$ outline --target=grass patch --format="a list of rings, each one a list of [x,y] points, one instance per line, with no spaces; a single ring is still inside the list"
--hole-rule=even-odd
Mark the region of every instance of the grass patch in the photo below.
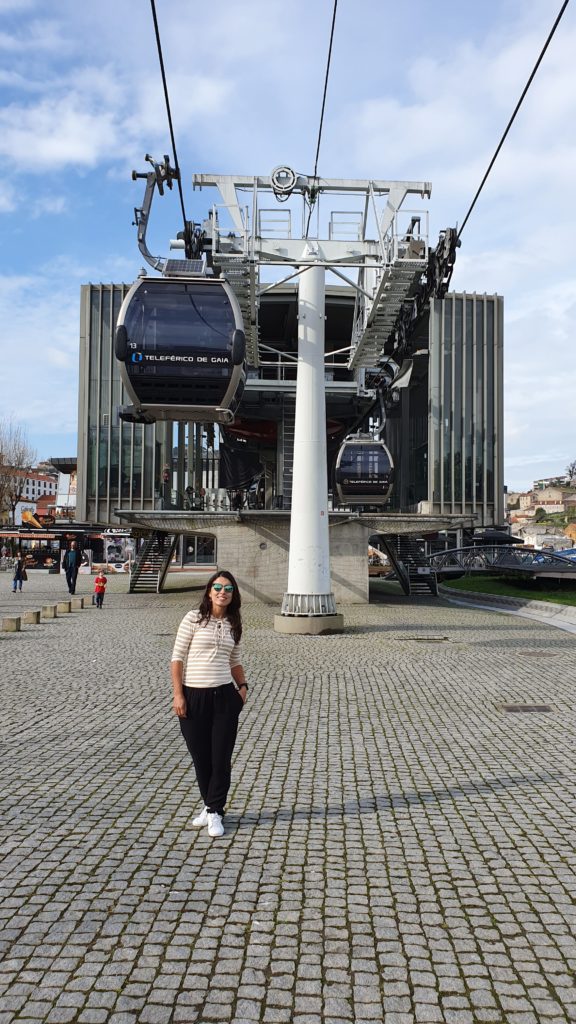
[[[523,580],[516,583],[510,578],[504,578],[500,576],[479,576],[465,576],[455,580],[442,582],[442,586],[455,590],[461,590],[484,594],[491,594],[525,599],[545,601],[558,604],[576,606],[576,584],[567,581],[552,589],[542,581],[535,580],[533,583]]]

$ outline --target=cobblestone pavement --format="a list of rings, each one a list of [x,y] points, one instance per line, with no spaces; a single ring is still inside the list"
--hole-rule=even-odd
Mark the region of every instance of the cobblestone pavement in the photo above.
[[[576,1020],[574,693],[576,682],[576,637],[530,621],[428,600],[384,599],[378,604],[342,608],[348,629],[342,636],[294,638],[272,632],[273,607],[245,606],[245,663],[252,688],[240,729],[225,838],[213,841],[189,825],[199,803],[184,744],[170,711],[168,664],[175,628],[198,595],[174,592],[158,597],[126,595],[126,580],[115,577],[102,610],[91,609],[0,636],[2,718],[0,888],[0,1024],[12,1021],[91,1024],[346,1023],[557,1024]],[[13,598],[2,579],[1,607],[35,607],[63,592],[63,579],[31,573],[26,592]],[[550,703],[551,713],[505,713],[500,704]],[[91,580],[79,578],[79,593],[91,590]]]

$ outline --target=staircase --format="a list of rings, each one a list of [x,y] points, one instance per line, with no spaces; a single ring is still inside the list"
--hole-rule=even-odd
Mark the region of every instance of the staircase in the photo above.
[[[431,595],[438,596],[438,588],[436,574],[426,561],[426,557],[417,540],[410,536],[401,536],[398,539],[397,553],[404,564],[408,575],[410,596]]]
[[[291,509],[292,482],[293,478],[294,445],[295,427],[295,403],[285,398],[284,405],[284,416],[282,440],[283,478],[282,484],[283,490],[283,510]]]
[[[161,591],[177,542],[177,536],[164,536],[163,546],[159,545],[157,536],[153,535],[144,544],[132,566],[129,588],[129,593],[156,593]]]
[[[393,566],[398,580],[406,596],[438,596],[438,589],[436,573],[429,566],[418,542],[412,536],[396,535],[381,538],[382,546],[388,555]],[[421,569],[427,570],[421,573]]]
[[[398,548],[398,538],[395,536],[381,536],[381,543],[394,569],[396,577],[401,586],[403,591],[406,596],[410,596],[410,582],[407,569],[399,555]]]
[[[256,272],[255,263],[242,255],[218,252],[214,254],[214,264],[221,268],[225,279],[231,286],[238,300],[242,314],[246,339],[246,359],[248,364],[255,367],[259,366],[258,337],[259,333],[258,322],[256,279]]]
[[[355,370],[360,367],[377,367],[386,342],[395,325],[398,313],[427,266],[427,259],[397,258],[384,270],[377,295],[369,308],[355,325],[353,333],[351,354],[348,367]]]

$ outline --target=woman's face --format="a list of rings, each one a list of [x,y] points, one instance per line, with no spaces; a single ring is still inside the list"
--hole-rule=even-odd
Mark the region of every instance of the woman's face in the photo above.
[[[210,597],[213,609],[226,609],[231,602],[233,597],[233,586],[228,578],[219,575],[213,582],[210,591]]]

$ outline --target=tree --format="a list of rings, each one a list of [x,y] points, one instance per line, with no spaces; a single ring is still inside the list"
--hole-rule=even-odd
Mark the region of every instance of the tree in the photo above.
[[[545,509],[540,506],[536,508],[534,515],[534,522],[540,522],[544,521],[547,517],[547,513]]]
[[[576,484],[576,459],[567,465],[566,469],[566,473],[569,479],[570,485]]]
[[[9,510],[12,525],[15,525],[15,515],[18,502],[22,500],[24,495],[26,480],[36,459],[36,453],[29,444],[25,429],[19,424],[10,419],[0,419],[0,514]]]

